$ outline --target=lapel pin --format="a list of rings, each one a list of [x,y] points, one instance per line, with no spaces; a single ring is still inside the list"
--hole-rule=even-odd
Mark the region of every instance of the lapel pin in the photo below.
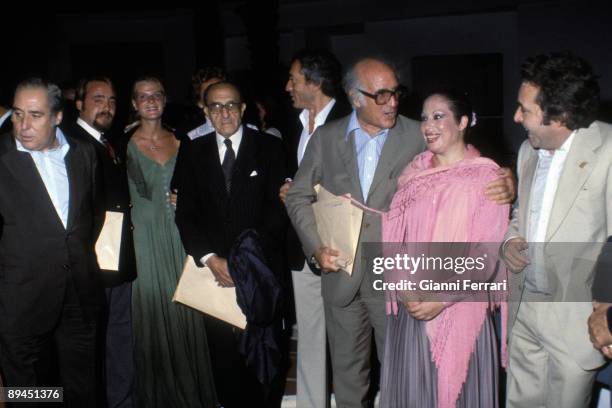
[[[587,164],[587,162],[585,161],[581,161],[583,162],[579,162],[578,164],[580,168],[584,168]]]

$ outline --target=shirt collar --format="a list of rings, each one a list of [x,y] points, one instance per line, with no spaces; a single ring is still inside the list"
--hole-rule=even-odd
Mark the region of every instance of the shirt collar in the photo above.
[[[102,133],[91,126],[85,121],[81,118],[79,117],[77,120],[77,124],[80,126],[99,142],[101,143]]]
[[[58,142],[58,148],[49,149],[50,152],[61,150],[64,155],[66,154],[70,147],[63,133],[59,127],[56,127],[56,138]],[[42,153],[42,152],[30,150],[25,148],[17,138],[15,138],[16,146],[17,150],[28,153],[32,154],[33,153]]]
[[[569,150],[570,149],[574,139],[577,132],[578,131],[574,130],[562,145],[552,153],[548,150],[544,149],[539,149],[538,152],[538,156],[541,157],[548,156],[552,156],[557,152],[561,152],[562,154],[566,154]]]
[[[358,120],[356,110],[353,110],[350,117],[345,136],[345,141],[347,141],[350,134],[356,130],[359,129],[363,132],[367,134],[361,127],[361,126]],[[387,135],[389,131],[389,129],[384,129],[374,136],[375,137],[382,135]]]
[[[232,148],[236,151],[241,142],[242,137],[243,133],[243,129],[242,124],[235,133],[229,137],[232,143]],[[217,143],[219,147],[224,145],[224,142],[226,138],[221,135],[217,132],[215,132],[216,136]]]
[[[314,122],[314,127],[315,129],[320,126],[324,124],[331,110],[335,104],[336,101],[333,97],[325,106],[323,109],[316,114]],[[304,129],[308,129],[309,113],[308,109],[303,109],[299,116],[299,118],[302,124]]]

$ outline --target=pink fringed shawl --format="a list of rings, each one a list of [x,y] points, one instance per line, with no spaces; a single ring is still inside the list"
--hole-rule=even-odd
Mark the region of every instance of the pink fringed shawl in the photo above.
[[[474,147],[468,146],[465,159],[450,166],[433,167],[432,152],[425,152],[417,156],[404,171],[398,181],[398,188],[388,212],[384,214],[382,224],[383,242],[501,242],[507,227],[509,206],[495,204],[484,197],[484,189],[489,182],[497,178],[496,171],[499,167],[492,161],[482,157]],[[489,307],[488,302],[474,302],[460,301],[447,306],[436,318],[426,323],[426,330],[430,340],[432,357],[437,369],[437,399],[439,408],[449,408],[454,407],[466,378],[470,359]],[[387,292],[387,314],[396,314],[398,305],[395,292]],[[506,307],[502,302],[502,318],[504,322],[503,337],[505,339],[505,324]],[[502,352],[502,365],[506,362],[505,340]],[[488,255],[495,257],[496,253]]]

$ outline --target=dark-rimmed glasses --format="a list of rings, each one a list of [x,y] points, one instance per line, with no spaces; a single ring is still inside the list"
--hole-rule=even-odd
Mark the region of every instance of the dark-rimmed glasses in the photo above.
[[[228,113],[235,113],[239,112],[242,104],[242,102],[234,102],[232,101],[225,104],[217,103],[212,103],[207,105],[209,112],[216,115],[219,114],[225,109]]]
[[[356,89],[361,93],[366,96],[373,99],[377,105],[383,105],[387,103],[393,96],[398,100],[404,92],[401,86],[393,90],[386,89],[382,89],[378,90],[374,93],[370,93],[361,89]]]

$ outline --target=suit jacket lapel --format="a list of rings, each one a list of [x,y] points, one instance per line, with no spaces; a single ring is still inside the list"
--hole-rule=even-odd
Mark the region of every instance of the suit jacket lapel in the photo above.
[[[15,145],[14,140],[11,135],[4,143],[13,145],[9,146],[3,146],[7,148],[1,159],[3,163],[14,178],[20,181],[19,184],[25,191],[28,198],[34,201],[35,205],[40,206],[41,216],[42,219],[53,220],[52,223],[56,224],[58,228],[64,229],[62,222],[57,213],[41,177],[32,158],[28,153],[17,151]]]
[[[337,147],[340,157],[350,178],[353,189],[351,193],[354,198],[362,198],[363,196],[359,179],[355,144],[354,137],[352,133],[345,137],[347,126],[348,128],[348,119],[345,121],[341,121],[337,139]]]
[[[538,160],[538,152],[530,147],[528,151],[528,156],[525,160],[520,176],[522,179],[520,188],[518,194],[519,194],[519,198],[524,197],[526,201],[524,203],[520,203],[519,210],[519,220],[523,220],[521,234],[526,237],[527,231],[527,227],[530,221],[530,210],[532,201],[531,192],[534,177]]]
[[[203,153],[203,163],[205,168],[204,172],[204,177],[208,179],[213,185],[212,190],[217,192],[221,195],[217,196],[224,202],[228,199],[227,191],[225,185],[225,180],[219,156],[219,152],[215,134],[214,133],[209,136],[205,136],[208,138],[202,147]]]
[[[396,126],[389,130],[387,138],[385,142],[380,156],[378,162],[369,192],[368,197],[372,195],[379,183],[389,174],[390,174],[396,163],[400,158],[397,152],[401,150],[401,142],[400,133],[405,130],[397,128],[400,126]]]
[[[84,161],[78,159],[81,154],[75,143],[73,143],[66,137],[70,147],[64,159],[65,162],[69,185],[69,203],[68,220],[66,230],[70,230],[73,226],[79,210],[77,203],[81,203],[81,195],[83,194],[84,176],[87,173],[84,167]]]
[[[256,159],[256,147],[253,138],[258,136],[245,126],[243,129],[243,134],[234,166],[232,172],[232,185],[230,195],[233,196],[238,193],[250,176],[250,172],[254,170]]]
[[[555,196],[547,229],[546,242],[549,242],[551,238],[558,229],[568,213],[580,191],[595,167],[596,157],[594,150],[601,145],[601,137],[598,131],[593,129],[594,124],[587,129],[579,130],[576,134],[565,161]]]

